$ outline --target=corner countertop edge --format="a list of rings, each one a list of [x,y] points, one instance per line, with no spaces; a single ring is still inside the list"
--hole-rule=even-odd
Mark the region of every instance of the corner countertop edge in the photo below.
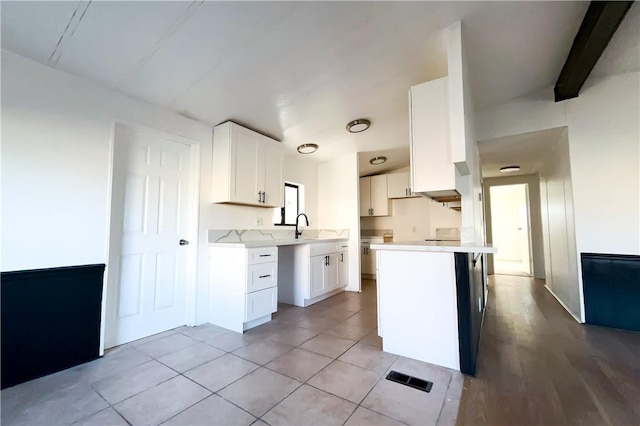
[[[408,251],[431,252],[449,252],[472,253],[497,253],[497,248],[490,245],[480,245],[472,243],[463,243],[447,241],[445,242],[421,241],[409,241],[405,242],[379,243],[371,243],[371,249],[376,250]]]

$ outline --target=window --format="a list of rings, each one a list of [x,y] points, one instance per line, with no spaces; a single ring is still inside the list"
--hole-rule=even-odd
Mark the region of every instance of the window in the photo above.
[[[300,194],[301,190],[300,185],[287,182],[285,182],[284,191],[284,207],[277,209],[274,213],[274,221],[275,225],[290,225],[295,226],[296,219],[301,209]]]

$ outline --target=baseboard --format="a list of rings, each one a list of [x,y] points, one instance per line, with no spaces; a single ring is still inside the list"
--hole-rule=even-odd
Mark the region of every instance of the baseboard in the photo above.
[[[584,322],[582,321],[571,312],[563,301],[546,285],[544,286],[548,291],[561,305],[578,323],[583,324]]]

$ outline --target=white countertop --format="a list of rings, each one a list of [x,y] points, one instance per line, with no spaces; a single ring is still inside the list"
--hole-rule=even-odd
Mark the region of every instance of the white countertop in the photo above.
[[[269,247],[285,245],[312,244],[318,243],[343,242],[348,241],[348,238],[312,238],[306,239],[303,237],[299,239],[268,240],[237,242],[227,242],[209,243],[209,247],[228,247],[251,248]]]
[[[371,244],[371,249],[378,250],[412,251],[435,252],[452,252],[475,253],[497,253],[497,248],[487,245],[479,245],[471,243],[462,243],[454,241],[409,241],[407,242],[403,242],[381,243]]]

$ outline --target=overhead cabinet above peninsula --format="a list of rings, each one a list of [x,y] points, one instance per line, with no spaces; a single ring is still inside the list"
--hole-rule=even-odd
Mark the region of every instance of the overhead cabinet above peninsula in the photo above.
[[[213,203],[229,203],[250,205],[264,207],[281,207],[283,203],[283,184],[282,169],[283,155],[280,143],[261,134],[232,122],[226,122],[214,127],[213,144]]]
[[[409,94],[410,98],[410,109],[411,186],[414,192],[422,193],[438,201],[446,201],[441,197],[455,197],[460,195],[456,192],[455,167],[452,158],[452,152],[449,119],[448,78],[446,77],[411,87]]]

